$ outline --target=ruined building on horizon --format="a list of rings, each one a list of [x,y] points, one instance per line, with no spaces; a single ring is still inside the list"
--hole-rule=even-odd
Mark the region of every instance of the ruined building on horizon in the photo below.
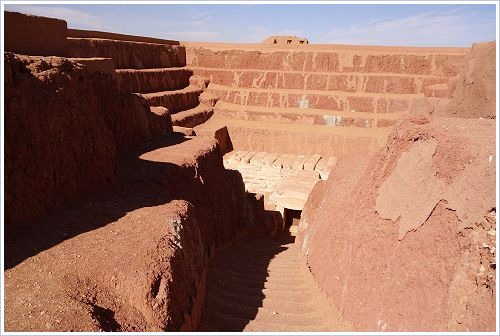
[[[270,44],[279,44],[296,45],[309,44],[309,42],[306,38],[302,38],[297,36],[278,35],[274,35],[269,37],[262,41],[263,43]]]
[[[240,44],[184,42],[112,33],[69,29],[63,20],[5,12],[4,96],[5,146],[5,282],[5,330],[10,332],[71,331],[496,331],[496,321],[496,93],[495,76],[496,42],[475,43],[471,48],[431,48],[308,44],[307,39],[273,37],[260,44]]]

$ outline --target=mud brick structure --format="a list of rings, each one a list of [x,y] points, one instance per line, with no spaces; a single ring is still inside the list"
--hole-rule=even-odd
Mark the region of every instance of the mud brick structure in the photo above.
[[[289,44],[293,45],[300,44],[307,44],[309,43],[307,39],[295,36],[281,36],[277,35],[275,36],[271,36],[262,41],[263,43],[272,44]]]
[[[62,20],[5,12],[5,120],[5,331],[51,331],[495,331],[496,255],[495,42],[477,43],[470,48],[431,48],[308,44],[307,39],[274,36],[260,44],[197,43],[68,28]]]

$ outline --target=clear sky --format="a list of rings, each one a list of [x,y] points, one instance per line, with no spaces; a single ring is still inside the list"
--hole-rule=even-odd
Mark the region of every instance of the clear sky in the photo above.
[[[129,4],[98,4],[78,5],[62,3],[53,5],[27,4],[6,5],[5,9],[27,13],[65,19],[71,28],[99,30],[185,41],[259,42],[270,35],[296,35],[310,39],[310,43],[327,43],[426,46],[469,46],[476,41],[488,41],[495,40],[495,25],[496,19],[495,4],[395,4],[387,5],[375,4],[365,5],[361,4],[283,5],[262,4],[258,5],[199,5],[187,4],[181,5],[165,4],[161,5]]]

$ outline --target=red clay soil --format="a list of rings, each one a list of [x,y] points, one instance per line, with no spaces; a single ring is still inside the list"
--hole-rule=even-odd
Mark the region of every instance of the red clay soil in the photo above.
[[[338,307],[347,321],[352,322],[356,330],[373,331],[495,331],[495,292],[496,288],[495,267],[495,226],[496,222],[495,193],[495,122],[491,120],[435,119],[430,121],[425,117],[413,116],[399,123],[389,137],[387,145],[370,162],[362,173],[350,167],[357,167],[356,160],[340,161],[332,171],[329,180],[315,188],[303,213],[299,237],[300,248],[317,283],[327,294],[331,303]]]
[[[171,133],[172,128],[170,116],[151,113],[146,100],[138,96],[120,91],[112,75],[87,71],[84,66],[63,58],[21,56],[5,52],[5,177],[5,230],[9,230],[60,206],[65,202],[117,183],[117,152],[126,145],[140,142],[158,135]]]
[[[208,258],[214,249],[234,238],[248,223],[243,219],[244,209],[244,190],[240,174],[224,170],[221,151],[214,140],[203,137],[187,138],[175,135],[140,146],[124,154],[120,161],[120,187],[116,190],[100,193],[85,201],[75,203],[33,224],[38,230],[24,230],[6,240],[5,303],[5,326],[8,331],[187,331],[196,329],[201,315]]]
[[[147,100],[120,88],[113,75],[91,71],[83,65],[64,58],[23,56],[5,53],[6,89],[6,151],[5,324],[8,331],[187,331],[196,329],[201,316],[208,259],[219,246],[229,242],[263,213],[263,203],[247,201],[241,176],[238,172],[224,170],[221,150],[215,139],[204,137],[185,137],[172,131],[171,117],[166,108],[150,108]]]
[[[496,90],[495,79],[496,69],[495,65],[496,55],[496,41],[485,43],[474,43],[468,59],[461,71],[457,87],[453,96],[445,112],[440,116],[451,116],[463,118],[496,118]]]
[[[144,331],[179,330],[184,317],[183,312],[190,312],[189,304],[207,261],[197,220],[193,213],[193,206],[185,201],[174,201],[167,204],[142,208],[134,210],[101,228],[81,234],[42,252],[5,272],[5,327],[9,331]],[[100,212],[110,213],[125,205],[116,199],[103,200],[103,204],[88,204],[84,207],[73,210],[73,219],[68,213],[59,220],[69,221],[68,225],[85,225],[84,221],[107,220]]]

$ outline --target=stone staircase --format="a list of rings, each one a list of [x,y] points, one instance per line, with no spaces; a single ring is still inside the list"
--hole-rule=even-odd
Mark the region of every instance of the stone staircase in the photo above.
[[[208,83],[193,74],[191,70],[185,67],[185,51],[183,46],[152,43],[91,38],[67,38],[70,57],[88,58],[103,57],[112,59],[115,67],[115,74],[119,87],[125,92],[132,92],[140,95],[148,101],[153,112],[162,110],[158,107],[166,108],[170,114],[174,126],[193,127],[206,121],[213,113],[213,107],[199,100]]]
[[[264,238],[243,238],[218,254],[210,266],[207,283],[207,294],[199,330],[203,332],[257,332],[340,331],[349,330],[349,326],[341,322],[338,314],[322,302],[310,274],[301,268],[293,235],[284,235],[276,239]]]

